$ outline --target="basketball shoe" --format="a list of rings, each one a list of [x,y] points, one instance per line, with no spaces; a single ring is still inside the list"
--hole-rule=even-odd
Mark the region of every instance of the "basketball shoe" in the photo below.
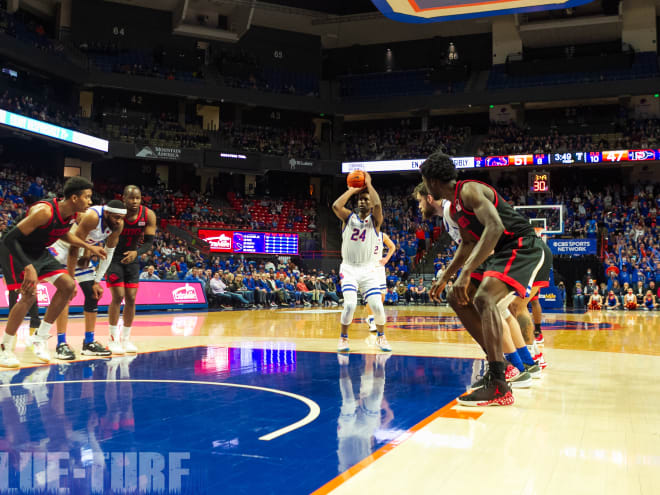
[[[0,367],[9,368],[17,368],[20,366],[20,362],[14,354],[11,349],[11,343],[6,346],[4,344],[0,344]],[[12,337],[15,339],[15,336]]]
[[[347,337],[340,337],[337,348],[337,352],[348,352],[350,349],[349,345],[349,341]]]
[[[379,347],[381,351],[387,352],[391,352],[393,350],[392,349],[385,336],[386,335],[382,335],[377,337],[376,341],[376,345]]]
[[[539,353],[533,356],[533,358],[535,362],[542,370],[546,368],[547,367],[547,363],[542,352],[539,352]]]
[[[540,379],[542,374],[542,372],[540,366],[536,364],[532,365],[524,364],[525,368],[525,372],[529,373],[533,379]]]
[[[113,354],[111,350],[104,348],[97,340],[92,342],[83,342],[81,354],[89,356],[109,356]]]
[[[476,406],[485,407],[502,405],[500,406],[512,405],[515,401],[509,385],[506,381],[499,380],[494,378],[490,370],[483,376],[483,386],[469,393],[458,398],[457,401],[460,405],[475,407]]]
[[[512,388],[527,388],[531,387],[532,381],[532,376],[526,371],[521,373],[517,368],[508,363],[505,373],[506,382],[510,384]],[[476,390],[482,388],[484,385],[488,371],[486,369],[486,373],[471,385],[469,389]]]

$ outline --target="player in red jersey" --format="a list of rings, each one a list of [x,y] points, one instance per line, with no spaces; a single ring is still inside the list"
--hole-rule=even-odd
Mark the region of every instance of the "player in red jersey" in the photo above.
[[[13,352],[17,330],[29,309],[36,302],[37,286],[39,281],[47,281],[53,284],[57,290],[33,339],[34,353],[40,361],[50,362],[50,355],[47,349],[47,342],[52,324],[75,293],[74,273],[68,273],[49,251],[48,247],[60,238],[71,245],[88,249],[95,255],[105,259],[106,253],[103,248],[96,246],[89,246],[83,241],[69,232],[78,214],[84,212],[91,205],[92,183],[83,177],[71,177],[64,185],[64,200],[59,201],[55,199],[34,203],[29,209],[25,217],[4,235],[0,243],[0,261],[8,290],[20,290],[22,297],[10,311],[0,349],[0,366],[18,368],[20,364]]]
[[[131,328],[135,314],[135,303],[139,280],[139,256],[151,250],[156,230],[157,221],[155,213],[150,209],[142,205],[142,198],[140,188],[134,185],[129,185],[125,187],[122,199],[127,209],[127,213],[124,222],[124,227],[119,237],[119,241],[114,253],[112,261],[107,271],[106,282],[112,294],[112,300],[108,309],[110,338],[108,348],[113,354],[136,353],[138,348],[130,341]],[[122,300],[124,300],[123,327],[121,338],[118,331],[118,324]],[[139,240],[143,235],[143,243],[138,247]]]
[[[505,378],[506,364],[502,349],[503,327],[500,304],[507,304],[505,298],[515,291],[520,298],[528,296],[539,271],[548,263],[542,244],[528,220],[513,209],[490,185],[475,181],[457,181],[457,171],[450,157],[436,151],[419,167],[427,189],[436,200],[444,199],[451,201],[450,216],[459,226],[462,241],[455,254],[452,269],[463,268],[448,297],[448,301],[468,331],[486,352],[490,367],[484,378],[484,386],[459,399],[460,404],[472,406],[509,405],[515,401]],[[483,278],[475,293],[471,282],[472,274],[477,270],[483,272]]]

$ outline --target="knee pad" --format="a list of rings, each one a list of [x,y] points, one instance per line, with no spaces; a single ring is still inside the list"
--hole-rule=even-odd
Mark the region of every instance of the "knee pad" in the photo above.
[[[373,294],[366,299],[371,309],[374,316],[374,323],[377,325],[384,325],[386,322],[386,318],[383,304],[382,302],[380,293],[376,293],[378,294]]]
[[[79,284],[81,289],[84,295],[84,312],[94,313],[98,311],[98,299],[93,298],[93,293],[92,288],[95,282],[91,281],[79,282]]]
[[[349,325],[352,321],[354,313],[357,307],[357,294],[354,290],[344,292],[344,302],[343,304],[344,308],[341,317],[341,325]]]

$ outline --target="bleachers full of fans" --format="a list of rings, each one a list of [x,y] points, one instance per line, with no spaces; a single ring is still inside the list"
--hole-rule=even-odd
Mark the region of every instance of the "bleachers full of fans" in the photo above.
[[[261,126],[247,124],[239,125],[232,123],[222,123],[220,130],[220,137],[233,150],[295,157],[309,159],[320,158],[319,142],[311,131],[299,128],[285,128],[260,125]]]
[[[345,133],[345,157],[348,161],[423,158],[440,148],[449,155],[456,155],[470,135],[470,129],[466,127],[435,127],[425,131],[403,127],[396,128],[376,128],[356,129]]]

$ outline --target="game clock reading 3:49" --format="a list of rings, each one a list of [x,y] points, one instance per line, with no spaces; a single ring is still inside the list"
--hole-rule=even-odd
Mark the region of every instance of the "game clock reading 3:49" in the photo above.
[[[545,193],[549,191],[550,185],[550,174],[547,172],[529,172],[528,177],[529,191],[533,193]]]

